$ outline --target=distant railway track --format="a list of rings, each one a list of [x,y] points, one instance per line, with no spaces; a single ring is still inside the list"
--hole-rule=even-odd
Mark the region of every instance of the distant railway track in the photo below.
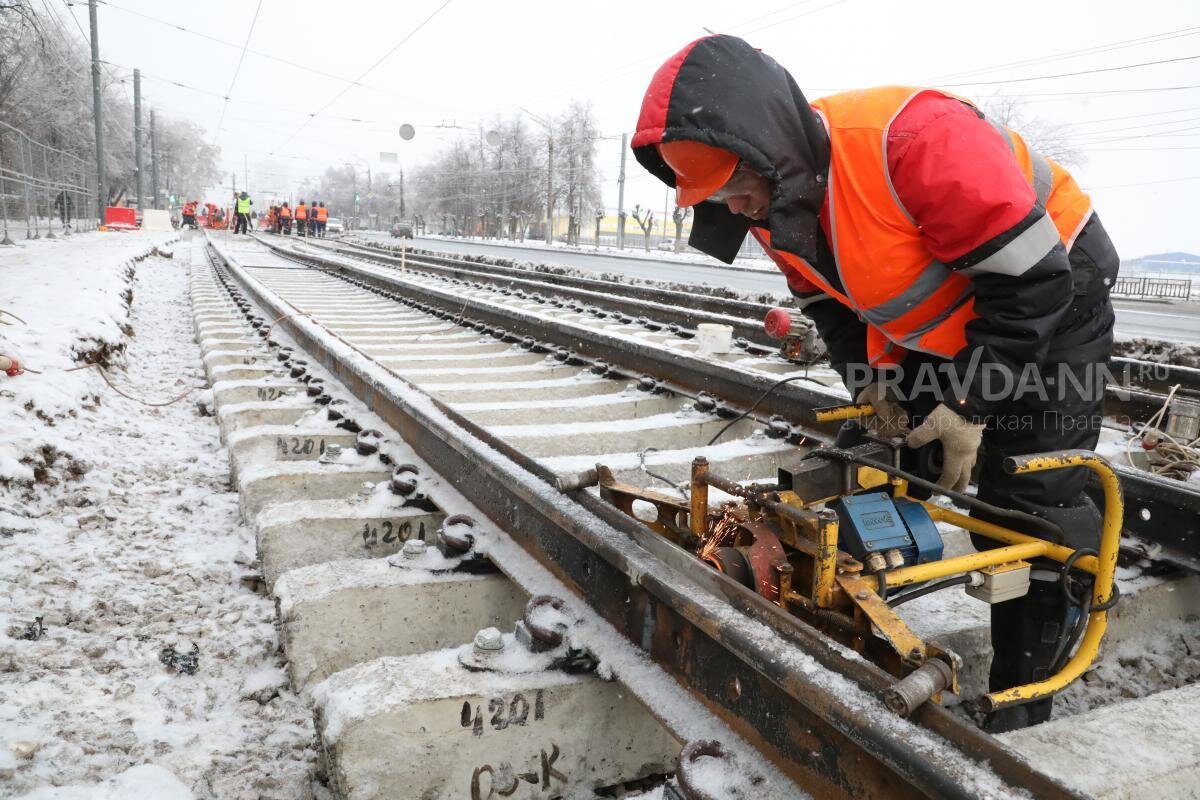
[[[819,381],[834,382],[831,373],[779,386],[747,419],[734,419],[783,376],[799,370],[751,340],[728,359],[698,358],[687,325],[735,315],[675,307],[676,322],[659,316],[676,296],[642,294],[640,315],[592,286],[562,285],[420,258],[408,260],[409,273],[401,275],[387,257],[297,249],[277,240],[262,240],[262,246],[221,243],[214,253],[215,276],[231,293],[234,309],[273,343],[264,375],[320,400],[336,393],[312,374],[323,370],[388,424],[427,468],[459,488],[486,515],[600,615],[800,784],[822,797],[978,797],[977,775],[963,766],[987,763],[1001,782],[1046,798],[1078,796],[954,714],[928,704],[917,711],[913,726],[882,725],[819,675],[835,675],[871,696],[889,686],[889,675],[839,650],[762,598],[718,574],[696,569],[690,557],[585,490],[559,494],[598,460],[613,467],[621,480],[642,486],[681,484],[693,455],[708,452],[727,473],[759,480],[835,432],[808,419],[808,409],[846,401]],[[1132,532],[1163,548],[1163,562],[1194,565],[1194,549],[1177,557],[1160,518],[1170,503],[1195,526],[1200,497],[1178,484],[1123,472]],[[308,440],[362,442],[345,431],[294,435],[297,454],[277,457],[304,459]],[[228,414],[266,414],[272,420],[299,419],[299,409],[238,409],[235,402]],[[259,401],[272,405],[296,393],[272,386],[257,386]],[[500,549],[492,558],[504,573],[522,573]],[[348,756],[330,743],[331,770],[343,769]],[[914,731],[933,736],[933,744],[914,745]],[[795,663],[798,650],[820,671]],[[1136,525],[1145,509],[1157,524]],[[285,336],[295,343],[289,352],[276,340]],[[270,513],[244,499],[260,517]],[[717,446],[706,445],[721,430]]]

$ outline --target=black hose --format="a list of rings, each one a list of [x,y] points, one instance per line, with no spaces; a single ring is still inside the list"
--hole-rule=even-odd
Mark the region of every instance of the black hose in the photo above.
[[[1086,629],[1092,611],[1106,611],[1114,607],[1120,597],[1119,587],[1114,578],[1111,597],[1103,605],[1093,606],[1090,588],[1086,584],[1071,577],[1070,573],[1078,559],[1084,556],[1098,557],[1098,551],[1088,548],[1077,549],[1063,564],[1060,573],[1060,591],[1068,603],[1065,607],[1061,626],[1064,632],[1060,639],[1053,658],[1050,663],[1052,674],[1060,671]],[[1080,615],[1069,636],[1065,634],[1072,608],[1079,608]]]
[[[969,583],[971,579],[969,574],[965,574],[936,583],[931,583],[892,598],[887,601],[887,605],[892,608],[914,599],[948,588]]]
[[[794,375],[778,381],[767,389],[751,406],[727,424],[712,437],[706,446],[711,446],[731,427],[747,417],[766,399],[779,387],[790,382],[801,380],[813,381],[824,386],[821,382],[806,375]]]

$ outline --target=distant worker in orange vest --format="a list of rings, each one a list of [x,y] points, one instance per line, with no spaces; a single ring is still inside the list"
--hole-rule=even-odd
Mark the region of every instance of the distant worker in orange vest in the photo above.
[[[186,227],[197,228],[196,217],[196,213],[198,202],[194,200],[187,203],[181,208],[182,227]]]
[[[659,67],[644,97],[631,147],[641,165],[676,190],[677,206],[695,208],[690,245],[729,264],[749,232],[787,277],[796,304],[814,321],[836,368],[858,402],[874,405],[877,432],[904,435],[913,449],[940,440],[943,452],[940,484],[960,491],[966,487],[982,441],[984,448],[978,499],[1050,518],[1067,532],[1069,547],[1097,547],[1101,517],[1085,493],[1086,469],[1013,476],[1003,470],[1005,456],[1096,447],[1115,318],[1109,294],[1120,260],[1089,199],[1064,168],[1034,151],[1018,133],[991,121],[970,101],[936,90],[891,86],[830,95],[810,104],[786,69],[736,36],[715,35],[697,39]],[[1082,618],[1060,592],[1058,564],[1035,562],[1028,595],[992,605],[992,689],[1030,683],[1054,673],[1067,657],[1062,646]],[[998,732],[1044,721],[1051,715],[1052,696],[990,714],[984,726]]]
[[[281,231],[283,235],[290,235],[292,228],[292,211],[289,207],[287,202],[284,202],[280,208],[279,212],[281,227]]]
[[[328,216],[328,212],[323,201],[317,207],[315,211],[316,215],[317,235],[321,238],[325,238],[325,232]]]
[[[294,215],[296,223],[296,235],[303,236],[307,234],[308,208],[302,199],[295,209]]]

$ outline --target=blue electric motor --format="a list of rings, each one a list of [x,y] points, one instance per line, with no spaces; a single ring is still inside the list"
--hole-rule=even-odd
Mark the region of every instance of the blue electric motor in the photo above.
[[[905,566],[940,560],[943,555],[943,542],[934,522],[921,504],[907,499],[895,499],[884,492],[844,496],[835,506],[839,519],[839,548],[861,561],[867,562],[877,552],[891,569],[901,565],[892,551],[897,551]]]

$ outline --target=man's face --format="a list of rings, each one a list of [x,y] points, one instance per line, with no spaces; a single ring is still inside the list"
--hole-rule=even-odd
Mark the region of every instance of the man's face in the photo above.
[[[754,220],[763,220],[767,218],[771,195],[770,185],[765,177],[741,163],[735,170],[728,181],[708,198],[709,202],[725,203],[732,213],[740,214]]]

